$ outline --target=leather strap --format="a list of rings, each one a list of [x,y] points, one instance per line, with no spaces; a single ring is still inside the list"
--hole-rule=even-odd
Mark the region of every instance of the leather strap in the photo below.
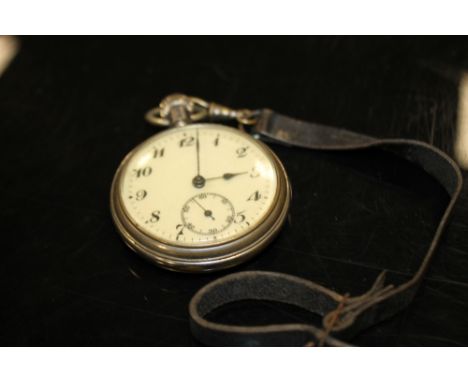
[[[211,282],[196,293],[189,304],[192,334],[202,343],[218,346],[223,345],[292,346],[315,345],[342,346],[347,344],[342,339],[351,339],[354,335],[371,326],[390,317],[410,304],[435,251],[462,187],[462,177],[459,167],[450,157],[435,147],[420,141],[405,139],[380,139],[359,134],[343,129],[305,122],[281,115],[266,109],[261,111],[259,120],[251,133],[259,135],[264,140],[294,146],[317,150],[353,150],[379,147],[390,151],[422,167],[425,171],[438,180],[450,196],[450,200],[435,232],[424,258],[416,272],[410,280],[399,285],[385,285],[385,270],[380,274],[368,292],[362,295],[353,297],[336,293],[311,281],[290,275],[275,272],[253,271],[234,273]],[[323,316],[322,328],[304,324],[287,324],[260,326],[241,326],[221,324],[209,321],[205,318],[208,313],[225,304],[243,300],[262,300],[282,302],[295,305]]]

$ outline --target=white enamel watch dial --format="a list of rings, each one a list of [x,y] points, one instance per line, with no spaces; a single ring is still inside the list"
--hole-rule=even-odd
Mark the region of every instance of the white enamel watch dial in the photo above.
[[[113,217],[119,231],[128,245],[134,250],[164,267],[181,271],[210,271],[235,265],[247,259],[264,247],[278,231],[283,222],[287,212],[290,196],[289,184],[283,168],[276,156],[264,145],[239,130],[215,124],[196,124],[183,127],[171,128],[150,138],[134,149],[125,159],[117,171],[113,184],[111,197]]]

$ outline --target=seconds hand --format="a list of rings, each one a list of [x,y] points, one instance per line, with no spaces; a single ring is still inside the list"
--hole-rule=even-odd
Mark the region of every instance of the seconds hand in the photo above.
[[[213,220],[215,220],[214,216],[212,215],[212,211],[210,210],[205,209],[195,198],[192,198],[193,201],[204,211],[204,215],[207,217],[209,217]]]

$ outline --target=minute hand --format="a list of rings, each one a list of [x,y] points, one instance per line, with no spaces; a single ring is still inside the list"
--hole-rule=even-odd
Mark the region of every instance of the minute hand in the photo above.
[[[247,172],[231,173],[226,173],[220,176],[208,178],[205,178],[206,181],[220,179],[229,180],[234,177],[240,175],[246,174],[249,172],[245,171]]]
[[[200,149],[199,136],[199,132],[197,128],[196,130],[196,150],[197,168],[197,176],[201,176],[200,173]]]

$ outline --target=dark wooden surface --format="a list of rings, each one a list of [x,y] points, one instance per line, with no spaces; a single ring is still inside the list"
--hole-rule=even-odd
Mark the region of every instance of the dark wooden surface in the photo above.
[[[156,130],[144,122],[142,115],[168,93],[183,92],[237,107],[267,107],[297,118],[343,127],[376,136],[414,138],[429,142],[452,154],[456,136],[460,81],[468,66],[468,40],[460,38],[71,38],[23,38],[20,53],[0,81],[2,244],[0,259],[0,345],[198,345],[191,337],[188,324],[187,304],[196,290],[219,275],[183,275],[162,270],[140,259],[126,248],[113,227],[109,212],[109,188],[115,170],[125,153]],[[359,293],[367,289],[381,269],[388,269],[390,282],[405,280],[418,265],[448,199],[439,186],[422,171],[377,149],[351,153],[323,153],[272,146],[285,164],[293,185],[293,203],[288,222],[276,242],[251,262],[224,273],[250,269],[276,270],[306,277],[342,292]],[[412,306],[404,312],[356,337],[353,342],[359,345],[413,346],[468,345],[468,192],[466,187],[428,274]],[[221,322],[263,323],[318,320],[286,305],[245,303],[217,311],[213,316]]]

